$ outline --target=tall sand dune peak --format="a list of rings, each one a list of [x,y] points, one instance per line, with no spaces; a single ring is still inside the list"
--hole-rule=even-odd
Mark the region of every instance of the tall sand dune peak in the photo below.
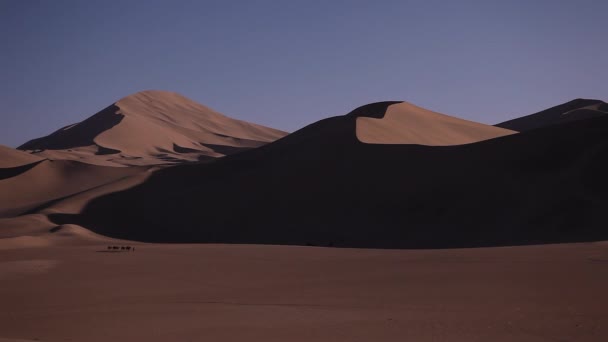
[[[414,144],[432,146],[443,146],[467,144],[499,137],[516,133],[511,130],[487,125],[458,118],[435,112],[417,106],[407,102],[385,102],[388,106],[382,116],[377,111],[372,115],[353,114],[366,112],[365,108],[374,108],[365,106],[349,114],[357,116],[356,131],[357,138],[362,142],[373,144]]]
[[[32,151],[48,159],[69,159],[109,166],[126,165],[144,165],[189,162],[219,157],[263,145],[284,136],[285,132],[240,120],[230,118],[194,101],[174,92],[147,90],[123,98],[82,122],[65,127],[45,137],[32,140],[22,145],[19,149]]]

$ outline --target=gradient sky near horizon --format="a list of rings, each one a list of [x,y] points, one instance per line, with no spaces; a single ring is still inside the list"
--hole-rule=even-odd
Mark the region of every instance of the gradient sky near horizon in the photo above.
[[[63,126],[83,120],[122,97],[141,90],[156,89],[175,91],[233,117],[289,131],[293,131],[322,118],[345,114],[359,105],[384,100],[405,100],[426,108],[466,119],[492,124],[531,113],[580,97],[608,100],[608,1],[490,0],[435,1],[431,0],[371,1],[310,0],[304,1],[187,1],[165,0],[128,1],[0,0],[0,143],[15,147],[30,139],[46,135]]]

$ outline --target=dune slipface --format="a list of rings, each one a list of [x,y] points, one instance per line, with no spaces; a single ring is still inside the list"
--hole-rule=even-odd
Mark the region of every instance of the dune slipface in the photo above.
[[[6,146],[0,145],[0,181],[16,176],[34,167],[38,164],[44,160],[39,157],[22,151],[16,150]]]
[[[151,165],[179,163],[211,159],[260,146],[284,136],[285,132],[255,124],[227,117],[213,110],[175,93],[162,91],[145,91],[125,97],[82,122],[65,127],[45,137],[31,140],[18,148],[34,152],[39,156],[51,159],[67,159],[108,166]]]
[[[367,144],[358,140],[357,121],[381,118],[394,102],[384,102],[361,107],[347,115],[322,120],[270,144],[205,165],[182,165],[159,171],[140,186],[96,199],[79,215],[53,215],[55,223],[77,223],[104,235],[144,241],[286,244],[391,248],[428,248],[489,246],[601,240],[608,238],[605,216],[608,197],[608,183],[605,178],[608,150],[608,117],[599,117],[564,123],[517,134],[502,130],[489,130],[481,124],[479,134],[474,125],[466,126],[466,139],[459,135],[457,141],[488,138],[488,132],[505,136],[465,145],[441,146],[425,146],[410,144]],[[421,122],[437,120],[419,112]],[[441,117],[440,128],[451,120]]]
[[[486,125],[461,119],[430,111],[409,103],[404,102],[389,106],[384,116],[380,118],[368,117],[364,116],[357,118],[356,129],[357,138],[363,143],[386,144],[414,144],[434,146],[462,145],[516,133],[510,130]]]

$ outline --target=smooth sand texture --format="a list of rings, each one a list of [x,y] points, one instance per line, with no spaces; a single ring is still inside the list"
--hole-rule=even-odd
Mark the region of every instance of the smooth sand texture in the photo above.
[[[356,124],[356,135],[361,142],[375,144],[413,144],[433,146],[442,146],[466,144],[517,133],[510,130],[469,121],[430,111],[406,102],[389,105],[383,118],[363,117],[358,117]]]
[[[46,341],[395,341],[540,341],[605,341],[608,337],[608,279],[605,275],[608,262],[608,245],[599,243],[480,249],[402,251],[243,245],[136,245],[136,252],[106,252],[106,243],[81,245],[75,239],[66,244],[0,252],[0,304],[0,338]]]
[[[45,215],[57,213],[78,213],[92,200],[101,196],[120,191],[125,190],[142,183],[149,177],[151,176],[156,169],[152,167],[151,169],[136,171],[138,170],[130,170],[134,173],[114,181],[94,187],[90,189],[82,191],[78,193],[53,202],[40,209],[38,212]]]
[[[276,142],[207,163],[166,167],[134,167],[151,163],[197,160],[206,147],[218,154],[229,145],[200,144],[194,152],[182,146],[163,153],[169,143],[193,144],[189,130],[205,131],[177,118],[154,98],[174,95],[153,93],[133,96],[89,120],[43,139],[49,149],[39,153],[53,159],[76,159],[90,164],[67,160],[29,160],[15,167],[0,168],[0,217],[29,213],[0,220],[0,341],[549,341],[604,341],[608,339],[608,242],[466,249],[389,250],[256,245],[186,244],[146,244],[117,238],[151,241],[214,242],[412,248],[498,245],[607,240],[605,221],[608,185],[606,179],[608,118],[594,116],[518,134],[431,113],[408,104],[389,102],[366,105],[345,116],[322,120]],[[204,123],[212,131],[238,132],[240,125],[225,126],[222,118]],[[172,127],[151,136],[128,136],[140,126],[151,132],[160,127]],[[248,126],[243,129],[255,139],[275,139]],[[136,252],[113,252],[107,246],[135,246]],[[234,138],[215,134],[222,143]],[[117,108],[133,115],[115,114]],[[183,102],[179,112],[189,112]],[[603,110],[601,105],[584,110]]]
[[[5,179],[0,179],[0,217],[17,216],[47,203],[122,179],[126,177],[132,176],[146,171],[147,167],[108,167],[93,165],[67,160],[46,160],[21,173]]]
[[[17,217],[0,218],[0,238],[4,239],[5,247],[9,248],[14,244],[8,244],[6,239],[17,239],[23,237],[29,238],[34,237],[37,241],[39,235],[47,233],[57,226],[57,225],[48,220],[47,216],[43,214],[30,214],[26,215],[22,215]],[[10,240],[14,242],[20,240]]]
[[[21,174],[33,168],[45,160],[41,158],[31,154],[0,145],[0,185],[3,180],[11,178]]]
[[[550,108],[536,113],[506,121],[498,124],[495,126],[522,132],[540,128],[552,125],[560,124],[597,117],[608,115],[608,104],[600,100],[588,99],[580,99],[580,98]]]
[[[0,169],[5,168],[12,168],[29,164],[37,162],[43,159],[32,154],[14,149],[4,145],[0,145]]]
[[[100,243],[100,242],[129,244],[131,242],[116,239],[112,239],[92,232],[82,227],[74,225],[64,225],[58,226],[53,224],[42,215],[38,214],[31,214],[13,218],[0,219],[0,251],[38,248],[48,246],[60,246],[71,245],[75,243],[79,245],[87,245]]]
[[[25,235],[23,236],[4,238],[0,238],[0,250],[6,250],[26,248],[31,248],[47,246],[50,244],[48,239],[42,237],[36,236],[29,236]]]
[[[593,118],[464,145],[446,146],[426,146],[402,144],[368,144],[360,142],[355,133],[357,119],[363,117],[381,117],[392,102],[362,107],[345,116],[322,120],[273,143],[207,164],[175,166],[158,171],[140,185],[91,200],[83,211],[75,215],[54,214],[49,217],[57,224],[78,224],[101,234],[118,238],[152,242],[251,243],[383,248],[428,248],[471,247],[607,240],[608,236],[606,225],[608,174],[608,117]]]
[[[63,128],[48,136],[30,141],[20,147],[20,149],[34,151],[40,156],[51,159],[69,159],[101,165],[150,165],[198,161],[223,156],[262,145],[284,136],[285,132],[255,124],[227,117],[213,110],[175,93],[151,90],[141,92],[125,97],[86,120],[80,123]]]

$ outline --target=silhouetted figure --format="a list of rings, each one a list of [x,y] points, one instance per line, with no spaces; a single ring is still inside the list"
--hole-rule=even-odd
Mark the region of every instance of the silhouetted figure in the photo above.
[[[133,247],[132,249],[133,253],[135,251],[135,247]]]
[[[131,246],[126,246],[126,250],[129,251],[131,250]]]
[[[112,246],[108,246],[107,249],[110,250],[112,249]]]
[[[113,250],[117,250],[120,248],[117,246],[113,246],[113,248],[112,246]]]

